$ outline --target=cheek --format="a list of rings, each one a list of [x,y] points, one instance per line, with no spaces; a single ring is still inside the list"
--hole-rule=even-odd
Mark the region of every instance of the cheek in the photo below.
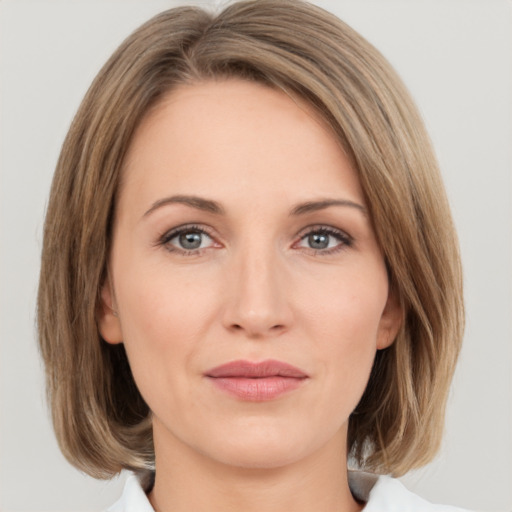
[[[209,287],[200,287],[201,283],[205,281],[206,277],[197,272],[184,272],[179,268],[174,268],[164,261],[157,261],[149,264],[145,261],[148,257],[134,255],[118,265],[120,279],[116,283],[116,292],[119,311],[122,315],[123,332],[127,343],[132,343],[132,338],[145,339],[152,345],[159,345],[162,349],[186,337],[202,326],[199,319],[204,317],[212,306],[211,295],[215,292]]]
[[[338,388],[341,382],[344,388],[353,385],[362,391],[366,385],[376,352],[376,347],[378,328],[378,323],[380,308],[369,308],[368,302],[363,303],[356,297],[351,297],[348,303],[338,303],[338,308],[331,309],[329,335],[325,337],[326,345],[323,351],[329,358],[327,375],[339,384],[332,389]],[[370,309],[372,314],[368,314]]]
[[[301,291],[301,298],[296,304],[304,303],[300,316],[305,319],[305,325],[309,326],[311,339],[329,339],[330,346],[334,349],[346,346],[356,350],[362,349],[366,346],[375,349],[378,330],[382,315],[386,304],[388,291],[387,277],[383,265],[367,265],[360,268],[356,267],[340,269],[339,272],[324,276],[316,275],[312,281],[307,283]],[[332,342],[339,339],[339,343]]]
[[[133,264],[123,271],[123,279],[118,281],[117,289],[118,305],[123,335],[123,340],[134,377],[138,387],[151,408],[156,407],[159,400],[159,389],[172,400],[173,390],[180,390],[186,394],[187,384],[186,373],[194,370],[193,366],[197,352],[201,350],[202,340],[206,339],[205,333],[211,320],[215,303],[213,299],[214,290],[199,294],[195,280],[185,278],[178,272],[171,273],[166,269],[155,266],[146,270]]]
[[[324,285],[321,291],[317,288],[310,288],[307,300],[309,307],[304,309],[305,327],[309,330],[308,337],[314,341],[322,362],[320,370],[326,377],[326,386],[331,400],[338,401],[343,396],[350,411],[355,407],[366,387],[376,352],[380,322],[387,298],[387,278],[384,272],[369,272],[365,275],[360,273],[349,273],[339,280],[324,281]]]

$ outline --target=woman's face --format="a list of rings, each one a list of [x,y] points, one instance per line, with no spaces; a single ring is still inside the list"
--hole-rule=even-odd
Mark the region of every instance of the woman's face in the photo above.
[[[235,80],[180,86],[147,115],[137,130],[127,156],[116,214],[110,265],[110,282],[103,287],[104,308],[100,320],[101,335],[110,343],[124,343],[136,383],[153,414],[155,446],[184,451],[241,467],[276,467],[310,456],[331,443],[344,446],[348,419],[365,389],[376,351],[392,343],[402,316],[394,300],[388,296],[387,271],[368,216],[359,180],[336,139],[307,105],[267,86]]]

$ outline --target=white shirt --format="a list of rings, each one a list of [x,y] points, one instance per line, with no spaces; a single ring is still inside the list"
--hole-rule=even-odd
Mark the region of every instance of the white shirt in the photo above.
[[[356,471],[349,471],[349,485],[354,496],[365,503],[364,512],[468,512],[456,507],[433,504],[408,491],[401,482],[388,476],[382,476]],[[127,480],[121,498],[106,512],[155,512],[138,480],[134,475],[130,475]]]

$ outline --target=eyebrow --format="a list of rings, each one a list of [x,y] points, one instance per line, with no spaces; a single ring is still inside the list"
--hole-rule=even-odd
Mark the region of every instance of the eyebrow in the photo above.
[[[211,213],[221,215],[225,213],[225,212],[221,205],[217,202],[196,196],[182,195],[175,195],[155,201],[149,209],[144,213],[143,217],[147,216],[160,207],[171,204],[182,204],[197,209]]]
[[[321,200],[315,201],[310,201],[302,203],[296,206],[291,210],[290,215],[295,216],[301,215],[314,212],[328,208],[334,206],[339,206],[350,207],[355,208],[359,210],[365,215],[367,215],[367,209],[362,205],[353,201],[344,199],[325,199]]]
[[[144,214],[143,217],[146,217],[156,210],[164,206],[172,204],[182,204],[200,210],[219,215],[225,215],[225,210],[218,202],[197,196],[187,195],[176,195],[156,200]],[[308,201],[294,206],[290,211],[290,216],[297,216],[322,210],[330,207],[337,206],[349,207],[357,209],[367,216],[367,210],[363,205],[347,199],[322,199],[324,200]]]

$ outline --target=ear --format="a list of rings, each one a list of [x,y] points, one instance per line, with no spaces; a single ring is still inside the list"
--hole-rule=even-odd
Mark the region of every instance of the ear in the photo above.
[[[377,338],[377,349],[380,350],[391,346],[395,340],[398,333],[403,322],[403,310],[395,293],[390,289],[387,301],[380,320]]]
[[[116,308],[115,299],[110,280],[106,279],[101,291],[101,301],[98,312],[98,328],[103,339],[110,344],[117,344],[122,343],[123,339],[121,326]]]

